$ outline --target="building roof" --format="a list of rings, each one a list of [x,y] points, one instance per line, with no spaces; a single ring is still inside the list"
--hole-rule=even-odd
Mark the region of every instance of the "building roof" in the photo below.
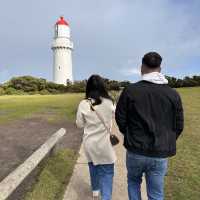
[[[64,25],[69,26],[69,23],[65,20],[63,16],[59,17],[61,18],[56,22],[56,25]]]

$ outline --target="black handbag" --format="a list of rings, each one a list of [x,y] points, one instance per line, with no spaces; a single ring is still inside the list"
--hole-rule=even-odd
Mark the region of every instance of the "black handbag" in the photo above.
[[[116,145],[119,144],[120,140],[119,139],[116,135],[111,132],[111,131],[106,125],[103,119],[99,113],[94,109],[94,106],[93,106],[91,101],[89,99],[90,103],[91,109],[95,112],[97,116],[103,124],[106,129],[109,134],[110,132],[110,141],[113,147],[114,146]]]
[[[111,134],[110,137],[111,144],[114,146],[118,144],[120,143],[118,142],[120,142],[118,137],[114,134]]]

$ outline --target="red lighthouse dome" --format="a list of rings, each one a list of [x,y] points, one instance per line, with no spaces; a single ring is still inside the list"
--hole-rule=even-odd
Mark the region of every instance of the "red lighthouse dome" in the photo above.
[[[65,20],[63,16],[59,17],[61,18],[56,22],[56,25],[64,25],[69,26],[69,23],[66,21]]]

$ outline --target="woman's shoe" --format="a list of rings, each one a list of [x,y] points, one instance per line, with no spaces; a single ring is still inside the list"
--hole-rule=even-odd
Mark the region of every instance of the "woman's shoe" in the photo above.
[[[99,191],[93,191],[93,200],[100,200],[99,197]]]

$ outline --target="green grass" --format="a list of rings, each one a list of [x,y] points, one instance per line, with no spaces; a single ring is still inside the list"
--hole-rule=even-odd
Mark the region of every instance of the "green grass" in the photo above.
[[[169,170],[166,179],[165,191],[166,195],[166,200],[200,200],[200,119],[200,87],[195,88],[186,88],[178,89],[182,97],[185,113],[185,127],[183,135],[179,138],[177,146],[177,155],[169,160]],[[31,117],[35,115],[45,115],[49,121],[55,121],[65,119],[72,120],[74,119],[78,103],[83,98],[83,94],[67,94],[65,95],[48,95],[44,96],[38,95],[28,96],[0,96],[0,123],[8,122],[17,119]],[[48,164],[42,172],[39,178],[39,182],[35,185],[33,191],[27,196],[26,200],[45,200],[58,199],[61,197],[54,196],[61,192],[62,195],[63,186],[62,182],[67,180],[73,169],[73,165],[68,164],[71,159],[72,158],[63,152],[49,160]]]
[[[49,158],[45,164],[45,166],[40,174],[38,178],[38,182],[33,186],[32,191],[28,192],[25,198],[25,200],[62,200],[63,195],[67,184],[70,178],[73,171],[73,168],[76,161],[77,156],[72,150],[68,150],[66,149],[59,152],[55,155]]]
[[[166,196],[166,200],[200,200],[200,87],[196,88],[183,88],[178,90],[181,94],[184,106],[185,114],[185,127],[183,135],[179,138],[177,148],[177,155],[171,159],[170,158],[168,175],[166,178],[166,191],[165,189]]]
[[[81,98],[83,98],[83,94],[67,94],[63,95],[34,95],[12,96],[0,96],[0,123],[10,122],[10,121],[23,118],[30,118],[34,116],[35,115],[40,115],[44,116],[50,121],[59,121],[63,119],[66,119],[70,120],[74,119],[77,107],[78,104]]]
[[[53,123],[58,122],[64,120],[74,120],[78,104],[83,97],[83,94],[66,94],[62,95],[38,95],[6,96],[0,96],[0,124],[12,122],[14,120],[18,120],[27,118],[40,117],[49,121]],[[37,183],[33,186],[32,191],[27,194],[25,200],[61,200],[62,196],[73,170],[77,155],[71,150],[64,149],[59,152],[59,153],[50,158],[45,162],[41,168],[43,168],[37,180]]]

